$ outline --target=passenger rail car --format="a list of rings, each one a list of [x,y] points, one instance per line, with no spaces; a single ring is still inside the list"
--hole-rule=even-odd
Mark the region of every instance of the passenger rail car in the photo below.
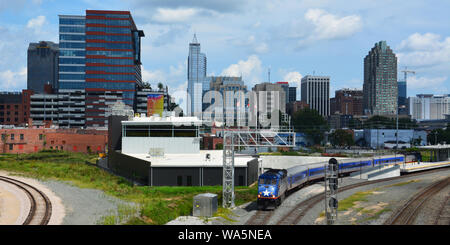
[[[324,178],[325,174],[325,166],[327,163],[324,162],[306,165],[300,165],[285,169],[270,169],[258,177],[258,196],[257,201],[258,209],[275,208],[281,204],[288,192],[300,186],[305,185]],[[404,163],[406,157],[402,155],[393,155],[391,156],[386,156],[370,158],[347,159],[338,161],[338,171],[340,176],[344,174],[371,168]]]

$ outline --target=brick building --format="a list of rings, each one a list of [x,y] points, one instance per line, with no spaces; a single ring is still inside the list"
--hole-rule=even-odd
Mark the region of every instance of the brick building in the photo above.
[[[356,89],[342,89],[335,91],[335,98],[332,99],[331,104],[331,114],[354,115],[363,115],[363,91]]]
[[[287,106],[286,110],[288,115],[292,116],[298,111],[304,109],[309,108],[309,106],[306,102],[302,101],[293,101],[288,103]]]
[[[5,128],[6,127],[0,129],[1,138],[0,147],[0,153],[31,153],[46,149],[52,149],[63,150],[72,152],[95,153],[102,153],[106,151],[107,141],[107,130],[93,130],[71,129],[47,128],[29,128],[17,127]]]
[[[34,93],[30,90],[22,90],[22,92],[0,92],[0,125],[11,125],[20,126],[18,125],[25,126],[28,120],[30,113],[30,96]]]

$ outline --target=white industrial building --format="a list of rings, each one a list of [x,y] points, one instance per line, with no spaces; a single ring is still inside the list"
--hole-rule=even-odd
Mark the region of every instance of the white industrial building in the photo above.
[[[164,117],[152,116],[150,117],[135,117],[128,121],[125,117],[121,120],[113,119],[109,128],[109,141],[112,145],[108,153],[108,167],[115,173],[151,186],[189,186],[222,185],[223,171],[223,150],[200,150],[200,144],[199,129],[203,122],[196,117],[178,117],[172,116]],[[250,155],[242,156],[236,156],[234,161],[235,169],[235,186],[251,185],[258,178],[258,160]],[[115,149],[114,144],[121,145]],[[117,130],[120,126],[121,130]]]

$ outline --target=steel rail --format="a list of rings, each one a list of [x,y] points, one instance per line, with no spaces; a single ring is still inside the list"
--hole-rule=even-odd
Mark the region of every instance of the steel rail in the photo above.
[[[41,191],[35,187],[21,181],[11,178],[3,176],[0,176],[0,180],[9,183],[18,187],[24,191],[30,200],[30,210],[27,217],[23,223],[23,225],[47,225],[50,219],[52,211],[52,206],[50,201],[48,197]]]
[[[301,219],[305,216],[307,212],[320,202],[322,202],[324,198],[324,192],[316,195],[303,201],[298,204],[287,213],[282,219],[277,222],[277,225],[294,225],[299,223]],[[338,189],[338,193],[360,187],[378,183],[400,179],[428,174],[441,171],[442,169],[441,167],[440,169],[426,170],[419,172],[412,173],[405,175],[383,179],[376,180],[358,183],[342,187]]]
[[[427,201],[450,183],[450,176],[442,180],[436,181],[421,190],[417,193],[410,199],[389,218],[385,221],[384,225],[410,225],[414,223],[415,218],[425,202]]]

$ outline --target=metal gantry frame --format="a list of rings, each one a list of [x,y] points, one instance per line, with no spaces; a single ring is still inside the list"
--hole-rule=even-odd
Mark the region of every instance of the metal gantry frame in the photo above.
[[[223,208],[235,208],[234,177],[234,168],[235,148],[238,147],[291,147],[295,147],[295,133],[291,128],[287,131],[277,131],[280,129],[270,129],[242,130],[224,129],[223,134]]]

